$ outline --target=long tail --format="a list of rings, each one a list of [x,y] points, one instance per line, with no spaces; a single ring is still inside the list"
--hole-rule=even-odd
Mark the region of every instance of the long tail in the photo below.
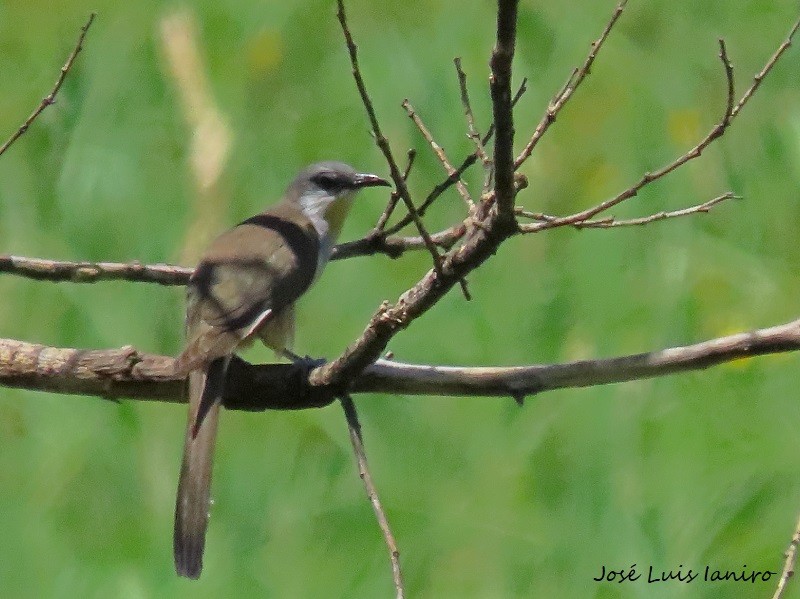
[[[206,371],[192,371],[189,375],[189,415],[176,503],[174,529],[174,557],[176,573],[195,580],[200,577],[210,503],[210,489],[215,441],[224,381],[229,358],[225,357],[212,362]]]

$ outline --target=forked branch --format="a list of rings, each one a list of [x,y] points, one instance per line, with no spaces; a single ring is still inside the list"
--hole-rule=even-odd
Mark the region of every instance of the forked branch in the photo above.
[[[704,150],[716,140],[721,138],[749,100],[765,75],[771,70],[784,51],[789,47],[800,24],[799,20],[791,29],[788,37],[768,61],[756,77],[753,83],[734,105],[735,91],[733,68],[728,58],[724,40],[719,40],[720,48],[720,58],[725,72],[727,93],[725,108],[721,117],[701,141],[682,155],[656,171],[645,173],[638,182],[611,198],[592,207],[567,216],[542,221],[537,223],[524,226],[524,233],[533,233],[552,228],[573,225],[584,222],[635,196],[646,186],[666,176],[691,161],[701,156]]]

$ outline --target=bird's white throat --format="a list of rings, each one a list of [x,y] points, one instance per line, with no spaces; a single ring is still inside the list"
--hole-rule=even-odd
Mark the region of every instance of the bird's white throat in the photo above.
[[[320,242],[317,273],[328,260],[341,231],[345,219],[350,209],[354,195],[353,191],[347,190],[336,196],[331,195],[323,190],[316,190],[301,194],[299,201],[300,206],[304,214],[308,217],[318,234]]]

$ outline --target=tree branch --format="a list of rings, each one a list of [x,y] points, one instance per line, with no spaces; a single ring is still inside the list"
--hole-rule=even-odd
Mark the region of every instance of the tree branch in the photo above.
[[[390,198],[383,212],[379,218],[373,230],[372,237],[382,235],[386,225],[394,210],[400,197],[396,189],[390,194]],[[407,151],[407,161],[406,168],[403,174],[404,181],[407,181],[416,156],[416,150],[412,148]]]
[[[752,95],[757,91],[764,79],[769,73],[784,53],[792,44],[795,35],[800,27],[800,19],[798,19],[791,28],[787,37],[777,49],[762,69],[753,78],[753,82],[736,105],[731,109],[731,116],[735,117],[747,103]]]
[[[401,393],[411,395],[522,397],[556,389],[584,387],[623,382],[703,369],[743,358],[800,350],[800,323],[799,319],[777,326],[716,338],[690,345],[619,357],[554,364],[501,367],[432,366],[378,360],[351,381],[349,391],[355,393]],[[114,350],[84,350],[48,347],[10,339],[0,339],[0,385],[41,391],[98,396],[107,399],[129,399],[182,402],[182,379],[175,374],[172,357],[140,353],[130,345]],[[328,364],[316,368],[308,363],[253,365],[235,357],[231,364],[225,400],[226,407],[239,410],[299,409],[329,405],[342,391],[341,386],[316,384],[309,379],[332,366]]]
[[[0,255],[0,273],[7,273],[36,280],[58,282],[93,283],[101,281],[120,280],[155,283],[166,286],[175,285],[186,285],[193,269],[179,266],[162,264],[144,265],[137,261],[125,263],[73,261],[63,261],[7,255]]]
[[[181,266],[164,264],[144,265],[137,261],[125,263],[107,262],[65,261],[1,254],[0,259],[0,272],[42,281],[84,283],[94,283],[102,281],[121,280],[152,283],[168,286],[175,285],[185,285],[194,269]],[[418,236],[407,237],[389,236],[368,236],[361,239],[340,244],[334,247],[331,260],[339,260],[363,256],[382,254],[395,258],[410,250],[426,249],[425,240]],[[430,241],[439,248],[449,249],[464,235],[465,227],[461,222],[449,228],[429,235]]]
[[[472,141],[475,147],[474,153],[481,161],[486,172],[485,181],[489,181],[489,175],[492,169],[492,164],[485,150],[484,143],[476,127],[474,114],[470,102],[467,81],[467,77],[462,67],[460,57],[454,58],[454,64],[458,78],[462,104],[468,129],[468,136]],[[489,191],[488,185],[484,187],[484,193]],[[512,107],[516,101],[512,100]]]
[[[513,226],[515,221],[513,212],[514,192],[514,165],[513,150],[514,132],[511,87],[511,79],[512,63],[515,49],[518,0],[498,0],[497,37],[490,61],[490,91],[492,100],[494,124],[496,129],[493,160],[495,167],[495,198],[501,221],[507,226]]]
[[[644,187],[666,176],[692,160],[700,157],[705,149],[715,141],[723,136],[739,111],[752,95],[752,90],[756,83],[746,92],[734,107],[733,100],[735,96],[733,68],[728,59],[724,40],[719,40],[720,48],[720,59],[723,65],[726,78],[726,105],[720,120],[713,126],[706,136],[691,149],[661,168],[653,172],[647,172],[633,185],[615,196],[592,207],[565,217],[561,217],[527,226],[525,232],[530,233],[546,229],[579,223],[587,220],[637,195]],[[780,55],[777,51],[761,72],[768,71]],[[795,27],[784,45],[791,42],[791,37],[796,31]]]
[[[724,42],[720,39],[720,56],[726,75],[728,93],[724,115],[707,136],[688,152],[656,172],[645,174],[640,181],[610,200],[570,216],[560,217],[514,210],[515,195],[523,185],[515,179],[515,170],[522,164],[588,73],[603,43],[622,12],[626,1],[621,2],[581,68],[575,70],[551,104],[522,153],[515,160],[513,107],[519,96],[511,97],[512,64],[515,51],[517,0],[498,0],[497,38],[491,59],[490,85],[494,123],[482,141],[475,130],[463,72],[457,63],[462,97],[475,150],[457,170],[440,154],[449,177],[430,193],[418,210],[414,205],[406,181],[413,157],[405,172],[401,172],[382,133],[358,66],[357,49],[347,25],[343,2],[338,0],[338,12],[359,92],[377,142],[387,161],[396,189],[373,235],[338,247],[333,259],[380,253],[396,256],[408,249],[428,248],[435,267],[393,304],[383,303],[362,334],[339,358],[321,366],[311,363],[252,365],[236,357],[231,362],[224,406],[237,410],[298,409],[324,406],[341,397],[361,475],[389,550],[398,598],[404,594],[397,547],[370,477],[354,404],[345,391],[431,395],[472,395],[512,397],[521,403],[523,397],[554,389],[614,383],[701,369],[741,358],[800,349],[800,320],[773,327],[649,353],[560,364],[507,367],[452,367],[405,364],[377,359],[393,336],[430,308],[459,281],[489,258],[506,238],[520,232],[532,232],[565,225],[601,228],[637,225],[702,212],[731,197],[730,193],[689,208],[626,220],[591,218],[637,194],[640,189],[701,155],[706,147],[721,137],[789,45],[798,28],[799,20],[739,101],[735,102],[733,70]],[[183,402],[184,381],[174,373],[174,361],[171,357],[142,354],[129,345],[116,350],[85,350],[49,347],[12,340],[0,340],[0,385],[70,394],[88,394],[114,400],[125,397]],[[0,270],[40,280],[90,282],[108,279],[155,282],[164,285],[183,285],[192,271],[179,266],[51,261],[0,255]],[[489,211],[490,201],[484,202],[471,227],[462,222],[431,236],[424,227],[420,215],[444,189],[460,182],[461,174],[479,158],[488,166],[490,162],[482,148],[496,130],[493,158],[496,170],[493,196],[497,210]],[[15,134],[0,149],[0,156],[54,100],[81,47],[94,15],[87,22],[53,89]],[[382,230],[398,198],[403,200],[420,237],[387,238],[396,229]],[[781,596],[795,565],[798,530],[790,545],[776,597]],[[516,213],[540,221],[517,228]],[[450,250],[440,257],[438,247]]]

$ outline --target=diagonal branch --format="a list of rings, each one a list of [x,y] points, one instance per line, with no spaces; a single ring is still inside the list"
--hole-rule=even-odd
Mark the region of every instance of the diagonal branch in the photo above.
[[[386,207],[376,223],[372,236],[380,234],[384,231],[385,227],[395,208],[400,197],[398,191],[393,189]],[[403,173],[403,180],[407,181],[414,163],[416,156],[416,150],[412,148],[407,151],[407,162],[406,167]],[[421,215],[418,209],[417,213]]]
[[[89,28],[96,17],[96,13],[92,12],[88,20],[82,28],[75,46],[62,67],[59,75],[54,86],[48,95],[42,100],[38,106],[18,129],[0,148],[0,155],[2,155],[17,139],[23,135],[38,116],[49,106],[55,103],[55,99],[75,61],[76,58],[82,49],[84,40]]]
[[[787,37],[781,44],[770,58],[762,69],[753,78],[753,82],[736,105],[731,111],[732,117],[736,117],[741,110],[760,86],[764,79],[773,68],[784,53],[792,44],[795,35],[800,27],[800,19],[798,19],[791,28]]]

